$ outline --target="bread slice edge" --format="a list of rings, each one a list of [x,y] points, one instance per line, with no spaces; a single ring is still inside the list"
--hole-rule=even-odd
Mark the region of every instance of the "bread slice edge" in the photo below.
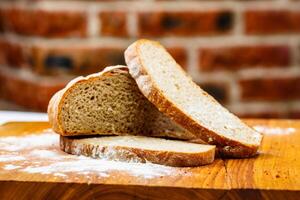
[[[165,114],[177,123],[192,133],[198,133],[201,139],[210,144],[212,140],[217,142],[218,153],[222,156],[229,157],[250,157],[256,155],[259,147],[259,145],[255,145],[247,144],[237,141],[235,141],[218,134],[206,127],[201,126],[198,122],[194,121],[192,117],[188,114],[181,110],[170,100],[164,94],[160,89],[154,82],[144,66],[143,62],[140,57],[139,46],[144,43],[150,43],[160,48],[164,48],[160,43],[144,39],[141,39],[130,45],[126,50],[124,54],[126,63],[129,69],[129,72],[136,81],[139,88],[146,98],[151,102],[157,107],[159,111]],[[175,66],[181,69],[183,72],[183,69],[178,66]]]
[[[177,167],[193,167],[210,164],[214,161],[215,153],[215,146],[211,145],[205,145],[208,149],[204,151],[195,153],[183,152],[179,152],[160,150],[153,150],[134,147],[113,145],[111,146],[107,145],[107,146],[85,141],[85,138],[80,138],[80,139],[72,137],[60,136],[60,149],[65,152],[71,154],[80,156],[81,155],[94,158],[128,162],[151,163],[170,166]],[[109,137],[119,138],[122,137],[138,137],[149,138],[142,136],[106,136]],[[89,138],[89,141],[94,140],[100,142],[103,137],[96,137],[92,138]],[[158,142],[167,139],[155,138]],[[180,141],[188,146],[191,143]]]
[[[64,98],[74,86],[80,82],[87,82],[92,80],[92,79],[100,77],[107,73],[115,69],[129,70],[126,66],[118,65],[117,66],[113,66],[107,67],[102,71],[97,73],[91,74],[87,76],[83,77],[84,76],[80,76],[72,80],[62,89],[56,93],[54,95],[50,100],[49,102],[47,111],[48,115],[48,119],[51,126],[53,130],[57,133],[61,135],[70,135],[70,133],[65,133],[62,128],[59,117],[61,111],[62,105],[62,101]],[[77,135],[79,134],[81,133],[77,133]]]

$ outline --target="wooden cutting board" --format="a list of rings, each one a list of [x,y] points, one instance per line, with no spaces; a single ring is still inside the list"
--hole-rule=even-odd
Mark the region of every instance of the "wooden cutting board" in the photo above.
[[[49,124],[42,122],[13,122],[0,126],[0,199],[108,199],[170,199],[174,200],[197,199],[300,199],[300,121],[282,120],[246,120],[247,123],[265,135],[259,157],[247,159],[216,159],[213,164],[195,168],[178,168],[149,164],[126,163],[100,160],[70,155],[60,151],[58,145],[58,136],[49,129]]]

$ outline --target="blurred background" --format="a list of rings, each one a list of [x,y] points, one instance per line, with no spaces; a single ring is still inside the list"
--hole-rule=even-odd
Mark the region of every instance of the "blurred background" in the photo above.
[[[126,1],[110,0],[81,0],[73,1],[45,0],[1,1],[0,3],[0,110],[45,111],[49,100],[54,93],[63,87],[71,79],[79,75],[85,75],[100,71],[106,66],[120,64],[124,64],[123,52],[128,45],[139,38],[145,38],[157,40],[163,43],[181,66],[191,75],[195,82],[217,99],[231,111],[242,117],[277,118],[300,118],[300,0],[184,0],[130,0]]]

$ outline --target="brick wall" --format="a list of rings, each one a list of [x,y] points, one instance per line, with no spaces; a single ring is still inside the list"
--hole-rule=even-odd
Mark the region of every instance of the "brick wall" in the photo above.
[[[0,89],[2,98],[33,110],[45,110],[49,99],[53,93],[64,85],[72,77],[100,71],[107,65],[124,64],[123,51],[131,43],[138,38],[148,38],[161,41],[175,58],[197,83],[215,97],[232,111],[243,117],[292,118],[300,118],[300,0],[294,0],[196,0],[192,1],[184,0],[130,0],[126,1],[110,0],[79,0],[75,1],[39,0],[15,1],[0,1]]]

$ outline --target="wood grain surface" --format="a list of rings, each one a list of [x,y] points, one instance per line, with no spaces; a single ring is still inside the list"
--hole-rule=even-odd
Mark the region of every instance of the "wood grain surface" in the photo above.
[[[174,200],[185,199],[300,199],[300,162],[299,158],[300,144],[300,121],[282,120],[245,120],[248,124],[264,134],[263,144],[260,150],[260,155],[254,158],[246,159],[217,159],[213,164],[194,168],[180,168],[149,166],[129,164],[124,168],[123,164],[115,162],[114,170],[94,171],[80,171],[80,167],[91,164],[91,160],[80,159],[76,156],[69,155],[59,150],[56,140],[57,135],[50,130],[48,123],[40,122],[26,122],[10,123],[0,126],[0,199],[170,199]],[[65,165],[65,161],[79,163],[76,169],[64,169],[70,165]],[[143,169],[147,175],[147,170],[153,171],[153,176],[143,176]],[[38,135],[40,144],[29,141]],[[52,143],[45,140],[53,140]],[[45,168],[45,172],[40,170]]]

